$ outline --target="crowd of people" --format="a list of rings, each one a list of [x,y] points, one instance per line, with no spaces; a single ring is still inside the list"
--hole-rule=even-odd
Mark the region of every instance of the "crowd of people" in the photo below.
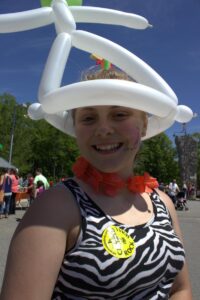
[[[35,177],[30,173],[28,173],[25,179],[24,179],[18,175],[17,169],[10,169],[8,170],[4,169],[0,170],[0,189],[1,193],[0,200],[0,220],[4,217],[7,218],[11,214],[15,214],[16,204],[16,196],[18,192],[23,191],[27,192],[27,198],[30,206],[33,202],[36,197],[40,195],[43,191],[47,190],[49,187],[54,185],[53,181],[48,181],[46,177],[42,173],[42,168],[37,168],[35,172]],[[174,204],[175,208],[177,208],[179,199],[182,197],[187,208],[187,199],[193,199],[195,194],[195,186],[193,183],[189,183],[188,185],[184,182],[181,189],[178,184],[175,178],[169,184],[165,184],[161,182],[159,185],[159,189],[167,194],[171,199]],[[62,182],[67,178],[63,178],[59,180]]]
[[[186,184],[186,182],[183,182],[182,187],[178,187],[180,186],[178,185],[176,179],[174,179],[168,184],[160,183],[159,185],[159,189],[166,193],[171,199],[176,209],[178,209],[180,206],[185,209],[188,210],[187,201],[189,199],[194,199],[195,197],[196,192],[195,185],[192,183]],[[181,201],[184,204],[182,205],[181,206]]]
[[[16,204],[16,197],[18,192],[24,191],[27,193],[27,197],[30,205],[33,203],[34,199],[38,196],[45,190],[49,188],[49,183],[46,177],[42,173],[42,171],[39,167],[35,172],[35,177],[30,172],[25,180],[18,175],[17,169],[8,169],[10,170],[2,169],[0,172],[0,189],[1,193],[0,200],[0,219],[4,218],[8,218],[10,214],[15,214]]]

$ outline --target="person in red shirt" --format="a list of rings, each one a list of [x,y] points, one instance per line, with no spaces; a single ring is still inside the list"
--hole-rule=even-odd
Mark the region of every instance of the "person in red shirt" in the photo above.
[[[10,207],[9,213],[11,214],[15,214],[16,204],[16,195],[18,191],[19,185],[19,178],[17,174],[17,170],[15,169],[10,169],[9,173],[12,181],[12,193]]]
[[[34,178],[32,174],[30,172],[27,176],[27,182],[28,180],[27,188],[27,192],[29,195],[29,206],[33,203],[34,199]]]

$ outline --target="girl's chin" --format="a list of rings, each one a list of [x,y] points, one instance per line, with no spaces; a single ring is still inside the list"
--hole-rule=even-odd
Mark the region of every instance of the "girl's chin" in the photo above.
[[[124,168],[124,164],[123,166],[119,166],[117,163],[117,162],[114,164],[110,164],[108,162],[105,166],[103,163],[99,163],[99,164],[95,162],[94,165],[92,162],[92,164],[95,168],[101,172],[106,173],[115,173],[119,174],[124,173],[124,169],[126,169],[126,173],[129,169],[130,168]]]
[[[96,169],[101,172],[108,173],[110,173],[115,172],[116,168],[116,163],[115,166],[113,164],[109,164],[107,161],[107,163],[100,160],[89,160],[90,164]]]
[[[132,168],[135,155],[134,153],[126,153],[124,156],[124,153],[113,154],[109,155],[101,155],[94,153],[89,153],[92,155],[85,157],[90,163],[93,167],[100,171],[104,173],[124,173],[124,171],[128,172],[132,172]]]

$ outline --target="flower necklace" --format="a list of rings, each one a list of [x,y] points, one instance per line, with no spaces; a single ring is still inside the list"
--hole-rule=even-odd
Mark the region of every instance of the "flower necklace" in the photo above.
[[[134,193],[144,193],[142,192],[150,193],[156,188],[158,187],[158,183],[156,179],[152,177],[147,173],[145,172],[143,176],[133,176],[129,178],[126,181],[120,178],[120,176],[115,173],[106,173],[99,171],[92,166],[84,157],[79,157],[76,161],[74,165],[72,166],[72,170],[76,177],[81,180],[90,185],[94,190],[97,193],[103,192],[105,195],[113,197],[113,196],[117,195],[118,192],[125,187],[130,191]]]

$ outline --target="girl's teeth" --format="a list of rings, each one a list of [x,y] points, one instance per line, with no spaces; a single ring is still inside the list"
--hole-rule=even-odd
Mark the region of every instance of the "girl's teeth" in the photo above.
[[[106,145],[99,146],[95,146],[97,150],[102,151],[116,150],[120,145],[119,142],[118,144]]]

